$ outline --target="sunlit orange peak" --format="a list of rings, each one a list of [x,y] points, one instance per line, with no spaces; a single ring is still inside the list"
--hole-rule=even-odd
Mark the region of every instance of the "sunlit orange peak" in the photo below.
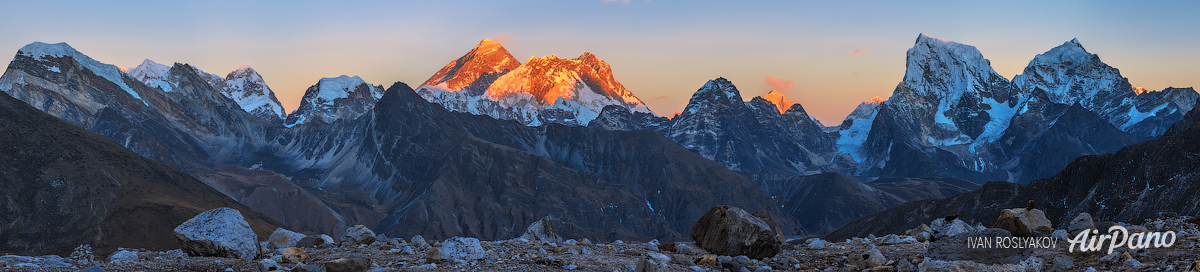
[[[120,71],[128,73],[128,72],[131,68],[123,66],[118,66],[118,67]]]
[[[875,103],[881,103],[886,101],[887,100],[878,96],[876,96],[868,100],[864,101],[864,103],[872,104]]]
[[[1133,91],[1134,91],[1136,95],[1140,95],[1149,92],[1143,87],[1133,87]]]
[[[772,90],[767,94],[760,97],[774,104],[782,115],[784,113],[795,104],[788,99],[782,94],[776,90]]]
[[[499,73],[516,69],[521,63],[516,59],[502,46],[498,43],[488,39],[484,39],[474,48],[464,56],[447,64],[433,76],[423,83],[424,85],[441,87],[449,91],[458,91],[470,84],[481,75],[491,73]]]
[[[559,96],[570,101],[576,96],[575,91],[582,86],[600,89],[596,91],[610,98],[619,99],[626,103],[639,105],[644,104],[612,77],[611,67],[607,64],[589,52],[573,59],[564,59],[554,55],[542,57],[532,57],[515,70],[499,78],[490,85],[485,93],[492,99],[498,101],[512,95],[528,94],[543,104],[553,105]],[[579,84],[584,80],[590,84]]]

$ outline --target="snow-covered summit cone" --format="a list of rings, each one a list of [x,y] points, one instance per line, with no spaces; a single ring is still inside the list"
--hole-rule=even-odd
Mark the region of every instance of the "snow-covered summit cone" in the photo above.
[[[913,135],[930,146],[943,146],[969,143],[977,139],[994,139],[1006,128],[1019,103],[1020,97],[1019,90],[1005,78],[995,72],[990,63],[975,47],[921,34],[913,48],[909,49],[904,79],[897,87],[887,104],[915,130]]]
[[[1127,79],[1120,74],[1119,70],[1102,62],[1098,55],[1087,52],[1076,38],[1037,56],[1028,64],[1023,73],[1014,77],[1013,82],[1023,90],[1029,92],[1040,89],[1046,92],[1049,100],[1055,103],[1070,105],[1076,103],[1091,111],[1096,113],[1121,130],[1143,137],[1152,137],[1161,134],[1169,124],[1182,118],[1183,113],[1189,111],[1198,95],[1194,92],[1185,92],[1170,89],[1171,93],[1157,94],[1146,96],[1155,92],[1148,92],[1143,88],[1132,86]],[[1177,96],[1182,103],[1172,102],[1176,99],[1162,99],[1158,96]]]
[[[325,123],[332,123],[338,120],[348,120],[357,118],[372,109],[377,101],[382,97],[384,90],[381,85],[370,85],[357,76],[350,77],[343,75],[335,78],[323,78],[316,84],[308,88],[298,108],[286,117],[285,126],[289,127],[315,120],[319,120]]]
[[[486,90],[491,81],[503,74],[515,69],[521,65],[520,61],[513,57],[500,43],[484,39],[467,54],[453,62],[449,63],[423,83],[421,87],[427,87],[434,90],[453,92],[463,90],[475,90],[479,92]],[[481,77],[486,79],[475,84]]]
[[[169,66],[157,63],[149,59],[145,59],[141,64],[125,72],[129,74],[129,75],[145,84],[150,85],[156,81],[157,81],[167,74],[171,67]]]
[[[285,117],[283,107],[272,91],[267,85],[260,75],[253,69],[248,66],[242,66],[228,74],[225,78],[227,88],[222,90],[222,94],[236,101],[242,109],[255,116],[268,120],[272,123],[278,124],[282,122]]]
[[[524,64],[516,60],[498,43],[488,40],[484,40],[464,56],[448,64],[416,90],[421,96],[450,110],[490,116],[499,119],[515,120],[524,124],[534,126],[546,123],[558,123],[576,126],[586,125],[600,114],[605,106],[617,105],[638,113],[652,113],[643,102],[614,79],[610,66],[588,51],[576,59],[565,59],[552,55],[538,58],[532,57]]]

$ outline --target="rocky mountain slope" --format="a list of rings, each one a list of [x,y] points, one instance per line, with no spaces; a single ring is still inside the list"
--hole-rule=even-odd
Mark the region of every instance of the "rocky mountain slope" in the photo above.
[[[260,75],[253,69],[248,66],[244,66],[228,73],[226,77],[222,77],[202,71],[197,68],[191,67],[197,74],[223,95],[233,100],[244,110],[253,115],[264,119],[271,123],[281,123],[284,116],[282,105]],[[180,83],[167,76],[172,67],[156,63],[146,58],[143,63],[125,72],[148,86],[158,88],[165,92],[172,92]]]
[[[294,229],[307,232],[331,232],[343,221],[326,219],[341,218],[321,201],[307,196],[303,189],[289,182],[279,182],[279,175],[248,169],[264,162],[254,159],[261,153],[271,153],[269,140],[282,133],[282,126],[251,114],[210,82],[210,76],[187,64],[177,64],[163,72],[161,67],[148,62],[141,68],[156,67],[155,73],[136,73],[160,85],[152,87],[113,66],[96,61],[63,43],[55,44],[34,43],[20,49],[0,79],[0,90],[40,110],[103,136],[142,156],[162,162],[185,172],[223,193],[271,216],[277,221],[296,225]],[[279,195],[299,194],[290,201],[279,201]],[[307,207],[302,210],[290,207]]]
[[[425,100],[403,83],[392,85],[371,113],[352,122],[330,125],[315,124],[292,127],[296,131],[278,155],[293,165],[275,170],[321,190],[367,192],[381,207],[378,229],[387,234],[419,234],[429,237],[471,236],[486,239],[514,237],[522,230],[513,227],[526,225],[548,214],[563,219],[559,232],[603,241],[651,237],[675,240],[684,238],[689,227],[707,208],[720,203],[733,203],[753,211],[765,211],[778,217],[786,231],[795,234],[794,225],[757,186],[731,171],[672,143],[669,139],[650,131],[608,131],[558,125],[531,127],[515,122],[449,111]]]
[[[801,228],[808,234],[821,234],[828,233],[857,218],[893,207],[906,202],[928,199],[944,198],[978,189],[979,185],[964,180],[951,178],[894,178],[882,179],[867,183],[860,182],[850,177],[835,173],[826,173],[803,176],[742,173],[778,202],[784,212],[796,218]]]
[[[325,79],[307,90],[305,104],[289,116],[290,127],[256,117],[225,95],[204,74],[187,64],[174,65],[156,81],[169,83],[170,90],[150,86],[110,65],[106,66],[63,44],[48,46],[63,54],[44,54],[32,47],[19,52],[0,81],[0,89],[38,108],[118,142],[137,153],[181,169],[215,189],[301,232],[339,234],[347,225],[364,224],[395,236],[421,234],[434,239],[458,235],[486,238],[507,238],[519,234],[514,228],[550,214],[563,219],[562,232],[603,241],[615,239],[684,239],[692,223],[709,207],[727,203],[773,215],[786,234],[796,234],[794,219],[781,212],[769,197],[742,176],[677,145],[657,133],[609,131],[553,124],[534,127],[511,121],[449,111],[426,100],[404,84],[396,84],[387,95],[353,77]],[[96,74],[98,69],[114,70],[113,80]]]
[[[874,234],[901,233],[908,228],[937,217],[958,215],[965,220],[992,224],[1000,210],[1011,207],[1020,207],[1030,200],[1035,201],[1057,228],[1064,228],[1068,220],[1081,213],[1089,213],[1099,221],[1140,222],[1145,219],[1156,218],[1158,212],[1173,212],[1179,214],[1200,214],[1200,200],[1192,196],[1200,192],[1195,169],[1200,166],[1200,157],[1194,156],[1200,151],[1196,142],[1200,137],[1200,127],[1195,126],[1200,120],[1200,113],[1191,111],[1164,134],[1152,140],[1124,147],[1115,153],[1079,157],[1054,176],[1024,184],[992,182],[975,191],[943,199],[933,199],[906,203],[884,211],[859,218],[827,236],[833,239]]]
[[[491,116],[498,119],[513,120],[531,126],[554,123],[583,127],[598,116],[606,106],[620,106],[635,112],[653,114],[642,102],[613,77],[611,67],[589,51],[574,59],[565,59],[552,55],[538,58],[532,57],[523,64],[512,56],[499,43],[485,39],[464,56],[448,64],[417,88],[417,92],[429,101],[437,103],[452,111]]]
[[[922,34],[909,52],[906,75],[891,97],[877,106],[858,110],[847,119],[836,134],[839,152],[851,155],[856,163],[849,175],[870,179],[885,177],[950,176],[981,182],[1000,180],[1022,183],[1049,176],[1078,156],[1109,153],[1123,146],[1141,141],[1157,135],[1194,105],[1193,101],[1200,95],[1189,89],[1174,89],[1138,95],[1116,69],[1102,63],[1097,56],[1084,51],[1076,39],[1036,57],[1021,75],[1009,81],[995,73],[990,64],[974,47]],[[1078,103],[1082,110],[1070,110]]]
[[[174,227],[204,211],[220,207],[231,207],[240,211],[258,235],[267,235],[282,224],[233,200],[202,182],[168,165],[145,158],[104,137],[88,131],[43,112],[5,94],[0,94],[0,129],[6,136],[0,138],[0,187],[6,203],[0,213],[0,252],[21,252],[29,254],[66,254],[80,244],[91,244],[98,252],[112,252],[118,247],[141,248],[164,250],[178,247],[171,231]]]
[[[718,162],[735,171],[752,173],[787,174],[800,175],[824,172],[828,163],[825,157],[832,156],[832,141],[821,131],[821,127],[808,116],[801,105],[795,103],[782,113],[778,110],[780,106],[760,97],[747,102],[743,100],[740,91],[729,81],[722,77],[709,81],[694,93],[683,113],[671,120],[671,124],[665,135],[683,147],[694,150],[703,156]]]

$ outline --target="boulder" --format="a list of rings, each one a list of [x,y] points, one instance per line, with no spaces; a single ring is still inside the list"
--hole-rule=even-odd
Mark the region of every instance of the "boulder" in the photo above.
[[[308,236],[303,234],[282,228],[277,228],[268,238],[269,247],[272,249],[283,248],[295,247],[298,241]]]
[[[110,262],[115,263],[134,261],[138,260],[138,255],[136,251],[125,250],[121,250],[112,254],[109,258]]]
[[[676,249],[676,245],[673,241],[668,241],[661,244],[657,245],[657,249],[660,251],[668,252],[675,251]]]
[[[904,258],[901,258],[899,262],[898,261],[895,267],[897,272],[917,272],[919,271],[917,267],[911,263],[908,259]]]
[[[550,216],[546,216],[530,225],[525,232],[520,238],[531,240],[538,240],[548,242],[557,243],[561,240],[556,233],[554,227],[554,219]]]
[[[316,247],[324,245],[333,245],[333,238],[329,236],[324,234],[318,235],[313,235],[303,238],[296,242],[295,247]]]
[[[686,255],[699,255],[708,254],[704,250],[700,249],[695,246],[688,243],[681,243],[683,242],[675,244],[675,252]]]
[[[763,211],[757,211],[751,215],[753,215],[767,223],[770,228],[775,234],[776,238],[782,243],[786,242],[786,238],[783,233],[781,229],[772,219],[770,215]]]
[[[238,258],[249,260],[255,259],[260,253],[257,237],[239,211],[226,207],[222,207],[204,212],[178,226],[174,230],[176,240],[184,252],[192,256]]]
[[[941,229],[934,229],[937,233],[937,237],[941,237],[952,236],[962,234],[966,234],[966,232],[974,230],[971,225],[966,223],[959,219],[953,219],[952,222],[944,224]]]
[[[429,248],[430,246],[421,235],[417,235],[411,238],[411,245],[418,249],[422,249]]]
[[[653,252],[648,252],[642,256],[634,270],[636,272],[665,272],[669,271],[669,266],[671,258],[664,254]]]
[[[261,267],[261,271],[280,271],[283,269],[282,268],[277,262],[272,259],[268,258],[264,259],[263,258],[260,262]]]
[[[302,263],[308,260],[309,256],[303,249],[295,247],[290,247],[285,249],[282,253],[282,261],[285,263]]]
[[[341,238],[340,240],[344,243],[348,243],[352,245],[365,244],[370,244],[375,241],[376,237],[374,232],[368,228],[362,225],[356,225],[356,226],[348,228]]]
[[[827,244],[827,242],[823,240],[818,238],[811,241],[806,246],[810,249],[822,249],[826,248]]]
[[[1012,235],[1016,237],[1032,237],[1034,232],[1039,232],[1043,234],[1050,234],[1053,230],[1050,220],[1047,219],[1043,211],[1037,209],[1027,210],[1024,208],[1016,208],[1012,209],[1006,209],[1002,211],[993,228],[999,228],[1009,230]],[[1014,220],[1020,222],[1012,222]]]
[[[1014,237],[1033,237],[1032,230],[1027,226],[1023,222],[1013,210],[1014,209],[1006,209],[1002,211],[1000,216],[992,227],[993,228],[1003,229],[1010,232]]]
[[[722,205],[711,208],[694,224],[690,234],[700,248],[719,255],[734,256],[743,255],[757,259],[768,258],[774,256],[780,252],[782,242],[776,238],[775,233],[766,222],[736,207]]]
[[[435,247],[429,249],[426,253],[426,263],[434,264],[443,262],[445,260],[440,252],[439,248]]]
[[[1073,219],[1072,219],[1068,225],[1068,230],[1070,237],[1074,237],[1084,230],[1097,229],[1092,218],[1088,213],[1084,212],[1079,214]]]
[[[928,226],[930,225],[922,224],[910,230],[906,231],[905,235],[913,236],[917,236],[921,233],[932,232],[932,229]]]
[[[325,263],[324,266],[326,272],[358,272],[367,271],[371,266],[371,260],[363,255],[356,255],[344,258],[336,259]]]
[[[442,258],[449,260],[476,260],[484,258],[485,252],[480,244],[480,241],[476,238],[454,237],[446,240],[441,244],[440,251]]]
[[[868,269],[876,267],[885,265],[887,262],[887,260],[877,248],[872,248],[866,251],[865,251],[860,254],[855,254],[851,255],[849,259],[849,263],[859,267],[862,267]]]

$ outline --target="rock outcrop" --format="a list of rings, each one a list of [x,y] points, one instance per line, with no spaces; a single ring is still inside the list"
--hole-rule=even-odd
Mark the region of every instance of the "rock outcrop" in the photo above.
[[[268,238],[268,246],[273,249],[295,247],[298,242],[308,236],[282,228],[277,228]]]
[[[696,241],[698,246],[712,253],[727,256],[736,256],[743,255],[757,259],[768,258],[773,256],[781,251],[781,242],[776,238],[775,233],[766,222],[737,207],[725,206],[714,206],[694,224],[690,236]]]
[[[248,260],[257,258],[260,252],[257,242],[257,237],[243,217],[241,213],[234,209],[222,207],[204,212],[187,221],[175,228],[175,237],[183,251],[192,256],[209,256],[233,258],[239,258]]]

